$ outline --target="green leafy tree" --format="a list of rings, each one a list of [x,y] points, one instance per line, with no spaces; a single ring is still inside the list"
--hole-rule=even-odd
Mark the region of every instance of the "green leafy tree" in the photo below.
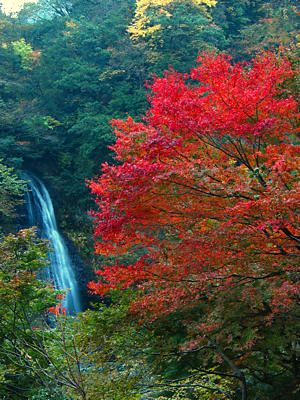
[[[171,16],[167,7],[177,3],[177,0],[137,0],[136,3],[135,17],[130,27],[129,26],[129,31],[133,37],[143,37],[151,35],[160,30],[162,26],[156,19],[157,16],[163,15],[167,16]],[[190,0],[186,2],[200,8],[204,5],[209,7],[216,6],[216,0]]]
[[[16,55],[20,57],[21,61],[22,68],[26,70],[31,70],[33,66],[34,60],[34,52],[32,46],[28,43],[26,42],[24,38],[21,38],[20,40],[12,42],[12,48]]]
[[[45,363],[39,364],[41,360],[35,346],[37,335],[35,328],[39,323],[41,317],[46,311],[49,305],[53,304],[55,297],[53,290],[44,283],[36,279],[37,272],[46,265],[47,245],[36,238],[34,230],[23,230],[15,235],[11,234],[0,238],[0,295],[1,299],[0,308],[0,363],[1,367],[0,392],[3,399],[24,398],[37,377],[33,372],[32,364],[45,368]]]
[[[85,387],[82,378],[82,371],[79,365],[78,353],[74,339],[74,327],[65,316],[65,311],[60,302],[64,296],[56,292],[52,285],[37,278],[47,264],[48,244],[37,237],[33,228],[0,237],[0,392],[1,398],[9,400],[22,399],[46,399],[61,400],[67,397],[67,392],[72,393],[72,398],[87,400]]]
[[[178,70],[182,70],[187,67],[191,67],[197,57],[198,53],[204,50],[221,50],[225,48],[227,44],[223,29],[215,23],[208,11],[198,7],[194,2],[188,1],[173,1],[165,8],[166,12],[158,14],[155,19],[160,27],[147,41],[149,49],[149,55],[155,72],[160,73],[170,66]]]
[[[26,185],[24,181],[18,178],[14,171],[14,169],[6,166],[0,161],[0,218],[7,217],[12,217],[14,214],[15,207],[20,204],[22,204],[22,198],[26,190]]]

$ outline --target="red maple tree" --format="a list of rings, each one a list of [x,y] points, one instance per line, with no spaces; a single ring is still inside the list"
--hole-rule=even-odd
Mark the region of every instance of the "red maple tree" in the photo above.
[[[177,311],[191,308],[201,301],[206,303],[223,301],[234,292],[237,300],[250,304],[252,308],[267,310],[268,319],[279,313],[285,312],[294,305],[300,290],[298,258],[300,246],[299,215],[299,148],[296,144],[299,131],[297,123],[297,104],[284,82],[294,77],[291,65],[284,56],[266,52],[253,59],[251,63],[233,63],[227,55],[204,54],[199,57],[197,66],[188,75],[170,71],[161,78],[156,78],[151,86],[150,109],[142,122],[116,120],[112,122],[116,129],[117,141],[113,147],[118,165],[103,164],[101,176],[89,183],[92,193],[96,194],[99,211],[94,212],[95,224],[96,253],[117,256],[130,252],[143,255],[132,265],[107,266],[96,272],[100,277],[99,282],[90,282],[89,287],[92,292],[103,296],[113,289],[135,287],[138,295],[132,304],[132,310],[149,320]],[[209,332],[218,326],[208,313],[205,323],[198,324],[198,329]]]

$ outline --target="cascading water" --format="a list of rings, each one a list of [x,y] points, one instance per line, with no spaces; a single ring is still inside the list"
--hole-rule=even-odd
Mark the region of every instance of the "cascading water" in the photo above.
[[[51,198],[44,184],[37,178],[26,174],[25,178],[28,182],[30,189],[26,196],[26,200],[29,224],[31,226],[37,226],[41,237],[49,240],[52,247],[49,256],[50,264],[46,271],[45,279],[50,280],[54,283],[55,288],[59,290],[68,290],[66,297],[63,301],[63,305],[66,309],[68,314],[73,314],[81,311],[80,297],[78,284],[75,277],[74,270],[74,266],[70,258],[68,250],[65,242],[58,230],[53,206]]]

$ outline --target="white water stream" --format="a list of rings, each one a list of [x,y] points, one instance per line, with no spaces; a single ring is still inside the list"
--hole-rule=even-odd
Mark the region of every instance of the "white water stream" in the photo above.
[[[26,202],[27,206],[29,226],[37,226],[41,237],[49,240],[51,246],[51,250],[49,254],[49,258],[50,264],[46,271],[45,279],[52,281],[56,289],[68,291],[62,305],[66,308],[68,314],[73,314],[81,311],[80,296],[79,287],[74,274],[74,266],[72,262],[65,242],[58,230],[57,224],[52,201],[48,191],[45,186],[38,178],[28,175],[25,177],[31,190],[27,194]]]

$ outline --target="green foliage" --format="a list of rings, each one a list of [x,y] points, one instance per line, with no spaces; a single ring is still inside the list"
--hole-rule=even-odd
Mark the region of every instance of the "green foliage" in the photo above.
[[[159,73],[163,70],[171,66],[177,70],[183,70],[184,66],[188,68],[194,64],[199,52],[205,50],[209,50],[224,49],[227,45],[225,36],[222,28],[216,25],[208,13],[190,1],[176,2],[170,2],[170,5],[166,9],[166,13],[160,13],[155,20],[160,28],[148,41],[149,53],[153,63],[155,72]]]
[[[14,214],[15,207],[20,204],[22,204],[22,198],[26,190],[26,183],[22,180],[14,173],[14,169],[6,166],[0,161],[0,218],[7,217],[12,217]]]
[[[102,347],[97,347],[99,342],[92,342],[94,321],[102,313],[97,313],[94,319],[90,314],[74,319],[66,318],[58,301],[63,296],[57,294],[50,285],[37,279],[37,275],[46,266],[47,244],[37,238],[33,229],[1,237],[0,247],[0,396],[4,399],[47,399],[60,400],[69,398],[86,400],[96,398],[109,399],[112,392],[116,399],[131,398],[126,394],[132,391],[132,384],[127,372],[123,371],[123,362],[113,362],[113,342],[109,342],[109,337],[103,335]],[[106,327],[114,323],[120,316],[116,316],[114,320],[107,321]],[[56,316],[51,315],[49,311],[55,311]],[[98,330],[104,321],[101,319],[101,325],[97,325]]]
[[[69,399],[126,399],[136,400],[140,398],[135,384],[145,375],[146,368],[138,356],[136,345],[141,346],[141,338],[137,333],[134,323],[128,325],[128,312],[126,304],[109,307],[104,306],[96,311],[89,311],[75,318],[64,316],[56,298],[56,293],[51,286],[37,279],[37,274],[46,266],[47,244],[37,238],[33,229],[1,237],[0,247],[0,396],[4,399],[33,399],[37,400],[50,399],[56,400]],[[48,310],[56,303],[57,317],[50,315]]]
[[[67,400],[67,398],[58,387],[56,393],[51,392],[46,389],[39,389],[41,388],[38,389],[33,391],[31,395],[30,400]]]
[[[240,33],[240,46],[238,47],[244,48],[246,53],[252,54],[262,49],[278,48],[278,46],[289,47],[296,43],[296,37],[300,27],[299,16],[297,13],[297,7],[285,2],[280,2],[283,4],[278,4],[270,2],[264,2],[263,6],[261,6],[261,17],[251,25],[244,26]]]
[[[150,36],[155,34],[162,28],[163,24],[156,20],[156,17],[161,15],[162,16],[173,17],[169,10],[168,6],[172,7],[175,3],[175,7],[179,2],[176,0],[137,0],[136,3],[135,17],[133,21],[128,30],[133,38],[145,37]],[[199,9],[205,5],[211,7],[216,5],[216,0],[187,0],[184,2],[188,5],[191,5]]]
[[[242,0],[232,1],[222,0],[212,10],[214,21],[223,28],[225,35],[229,42],[230,53],[237,58],[246,58],[264,49],[278,48],[281,45],[288,47],[293,46],[297,41],[296,37],[299,30],[298,2],[293,0],[291,1],[280,1],[274,0],[270,1],[254,0],[256,1]]]
[[[103,399],[108,400],[112,398],[120,400],[125,399],[135,400],[140,398],[135,385],[146,372],[145,367],[137,355],[136,346],[139,342],[139,338],[133,324],[127,324],[126,319],[128,314],[125,306],[117,306],[107,307],[105,306],[96,311],[88,311],[80,316],[73,326],[74,331],[80,333],[75,338],[79,350],[85,360],[86,367],[83,368],[83,378],[87,388],[88,398],[93,399]]]
[[[36,368],[43,367],[42,358],[36,348],[35,344],[39,334],[36,329],[39,325],[41,318],[49,306],[55,302],[55,294],[52,288],[37,279],[36,275],[46,264],[47,244],[36,238],[34,230],[22,230],[16,235],[11,234],[0,238],[0,346],[0,369],[1,373],[0,394],[3,399],[24,398],[21,391],[29,391],[36,377],[30,365],[34,363]]]
[[[33,50],[32,46],[28,43],[27,44],[25,40],[26,39],[22,38],[20,40],[12,42],[12,47],[15,54],[20,57],[21,61],[21,66],[26,70],[31,70],[33,66],[34,59],[33,58]]]
[[[196,371],[191,371],[191,375],[189,377],[176,380],[172,382],[162,382],[160,387],[158,383],[156,392],[166,392],[167,394],[158,395],[159,400],[169,399],[178,400],[199,400],[197,399],[206,400],[223,400],[231,398],[230,396],[234,396],[233,386],[233,382],[220,376],[213,371],[202,374]]]

